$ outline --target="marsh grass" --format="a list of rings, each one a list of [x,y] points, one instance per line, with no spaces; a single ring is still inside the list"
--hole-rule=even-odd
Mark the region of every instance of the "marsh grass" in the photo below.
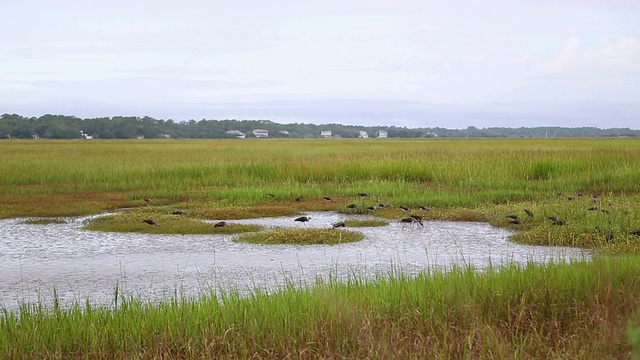
[[[431,269],[421,275],[410,277],[398,271],[369,280],[353,275],[347,282],[319,279],[314,286],[288,285],[273,294],[257,290],[248,297],[232,291],[219,296],[205,295],[195,299],[178,297],[153,304],[134,298],[121,298],[110,308],[92,306],[89,302],[68,308],[45,309],[41,306],[23,306],[17,313],[5,311],[0,318],[0,358],[108,358],[112,359],[191,358],[376,358],[455,359],[476,358],[615,359],[628,357],[631,349],[626,342],[629,319],[638,309],[640,264],[634,256],[556,263],[498,266],[479,272],[467,267],[455,267],[445,270]]]
[[[205,222],[201,220],[189,218],[185,216],[173,215],[162,209],[145,208],[137,210],[125,211],[112,215],[96,217],[85,222],[84,229],[86,230],[110,232],[128,232],[158,234],[234,234],[259,231],[264,229],[262,226],[250,224],[231,224],[221,227],[214,227],[213,223]],[[144,222],[145,219],[150,219],[155,221],[158,225],[151,225]]]
[[[20,222],[24,224],[34,225],[38,225],[57,224],[67,224],[68,222],[66,219],[58,217],[54,217],[56,218],[35,218],[27,219],[23,221]]]
[[[372,219],[370,220],[345,220],[344,222],[346,227],[380,227],[388,225],[389,223],[388,221],[378,220]]]
[[[242,234],[233,240],[237,242],[242,242],[262,244],[285,244],[306,245],[319,244],[332,245],[351,242],[355,242],[364,239],[364,235],[360,233],[352,231],[339,229],[303,228],[276,228],[262,232]]]
[[[0,358],[477,358],[612,359],[627,358],[638,337],[640,239],[628,233],[640,227],[640,142],[636,139],[620,139],[362,140],[253,140],[200,141],[0,141],[0,206],[0,217],[61,217],[94,214],[125,207],[138,207],[134,218],[96,218],[89,226],[105,221],[105,231],[174,231],[178,233],[210,233],[212,225],[199,220],[292,215],[307,211],[342,211],[352,202],[362,208],[380,203],[391,203],[387,208],[375,210],[374,215],[392,221],[408,215],[397,208],[406,205],[426,220],[480,221],[515,230],[514,241],[529,244],[572,246],[594,249],[597,255],[591,262],[532,264],[523,269],[511,265],[480,273],[464,267],[445,272],[428,271],[414,279],[396,273],[373,281],[354,279],[346,284],[334,281],[307,288],[293,286],[275,294],[257,292],[248,298],[231,292],[218,299],[205,296],[196,300],[177,298],[159,305],[132,298],[118,303],[117,308],[92,307],[89,303],[66,309],[24,305],[18,315],[7,311],[0,315]],[[517,213],[523,224],[510,224],[505,216]],[[298,236],[273,235],[275,241],[296,241]],[[568,222],[565,226],[554,225],[547,217],[553,215]],[[169,212],[180,207],[188,215],[178,218]],[[152,216],[161,226],[149,226],[141,221]],[[309,241],[343,230],[319,229],[324,232]],[[532,219],[523,214],[524,207],[536,214]],[[615,235],[611,242],[604,237],[611,229]],[[419,205],[430,206],[430,211],[415,210]],[[361,191],[371,194],[364,200],[357,195]],[[313,229],[297,230],[311,234]],[[148,206],[143,199],[154,199]]]

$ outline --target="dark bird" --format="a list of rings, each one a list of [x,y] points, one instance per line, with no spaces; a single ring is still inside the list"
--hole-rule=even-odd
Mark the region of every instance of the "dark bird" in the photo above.
[[[417,207],[419,208],[419,209],[424,211],[428,211],[432,210],[431,208],[421,205]]]
[[[302,217],[297,217],[299,218],[294,219],[294,221],[303,222],[307,222],[312,218],[305,216],[300,216]]]
[[[368,193],[358,193],[359,196],[363,198],[367,197],[368,195]]]
[[[413,214],[409,216],[417,220],[422,221],[423,219],[422,217],[418,215]]]
[[[359,207],[355,204],[352,204],[345,206],[350,209],[356,209]]]
[[[366,208],[367,210],[371,211],[375,211],[377,207],[375,206],[370,206]]]
[[[578,197],[582,198],[583,196],[583,194],[581,193],[576,194],[578,195]]]
[[[515,220],[519,219],[518,218],[518,216],[513,214],[509,215],[508,215],[505,217]]]
[[[552,221],[554,225],[565,225],[568,223],[564,220],[558,219],[558,218],[554,216],[551,216],[547,218]]]
[[[590,211],[597,211],[600,209],[597,207],[591,207],[586,210]]]
[[[223,227],[228,225],[226,221],[220,221],[216,223],[215,222],[214,227]]]
[[[343,222],[339,222],[332,224],[332,226],[335,230],[335,228],[346,227],[345,223]]]
[[[416,223],[421,224],[419,225],[424,226],[421,220],[415,218],[415,217],[409,216],[411,217],[404,218],[400,220],[400,222],[405,223],[410,223],[408,224]]]
[[[388,206],[390,204],[386,203],[381,203],[377,205],[377,207],[382,208],[384,208]]]
[[[153,225],[160,226],[160,224],[158,224],[155,220],[151,219],[145,219],[141,221],[150,225]]]
[[[273,199],[273,198],[277,197],[273,194],[269,193],[267,195],[268,197]]]
[[[406,212],[410,211],[411,209],[409,207],[403,206],[399,206],[400,209]]]
[[[613,240],[614,236],[614,234],[613,230],[610,230],[606,236],[605,239],[606,242],[609,243]]]
[[[150,204],[152,201],[152,199],[150,198],[145,198],[144,200],[146,204]]]
[[[569,201],[574,200],[574,197],[570,196],[567,198]]]
[[[523,223],[520,220],[516,219],[512,219],[508,222],[511,224],[518,225]]]
[[[323,199],[330,202],[334,202],[334,200],[330,197],[326,196],[324,197],[323,198]]]
[[[185,215],[186,213],[186,211],[181,209],[177,209],[172,212],[173,215]]]
[[[296,197],[295,201],[300,202],[301,201],[301,197],[299,196],[297,197]]]
[[[527,209],[524,209],[524,212],[530,217],[534,217],[534,213]]]
[[[630,232],[631,235],[640,236],[640,229],[636,229],[638,230],[634,230]]]

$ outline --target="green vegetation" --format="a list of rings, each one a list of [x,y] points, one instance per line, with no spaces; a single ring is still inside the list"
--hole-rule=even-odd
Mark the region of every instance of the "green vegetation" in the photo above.
[[[172,214],[168,215],[161,211],[136,210],[122,212],[117,214],[93,218],[87,221],[84,227],[87,230],[113,232],[129,232],[159,234],[234,234],[259,231],[263,229],[263,227],[256,225],[234,224],[218,227],[211,223]]]
[[[173,298],[159,304],[149,304],[134,298],[119,299],[112,308],[97,308],[87,304],[69,309],[54,308],[51,312],[36,306],[24,306],[19,314],[5,313],[0,322],[0,353],[5,358],[132,358],[141,359],[164,358],[402,358],[425,359],[530,358],[547,359],[615,359],[628,357],[630,350],[626,343],[629,316],[638,310],[640,262],[634,257],[604,258],[586,262],[547,264],[530,264],[524,267],[508,266],[477,272],[469,268],[452,268],[445,272],[432,270],[414,278],[398,273],[369,281],[354,277],[347,283],[320,280],[312,287],[288,287],[271,294],[258,291],[247,297],[232,292],[217,298],[206,294],[197,299]]]
[[[389,222],[381,220],[377,220],[374,219],[370,220],[346,220],[344,221],[345,227],[378,227],[385,226],[389,224]]]
[[[27,219],[21,222],[24,224],[37,225],[58,224],[66,224],[67,222],[68,221],[62,218],[33,218],[31,219]]]
[[[213,227],[201,220],[291,215],[318,210],[342,211],[353,202],[360,209],[388,202],[369,213],[391,222],[415,213],[427,220],[481,221],[518,231],[513,240],[529,244],[573,246],[593,249],[596,255],[592,261],[525,266],[502,266],[483,272],[458,267],[445,272],[431,270],[415,279],[393,271],[375,280],[352,279],[347,285],[334,280],[307,287],[290,286],[274,294],[256,293],[246,298],[233,293],[217,298],[205,294],[199,299],[169,299],[161,304],[149,304],[137,299],[119,299],[117,307],[106,309],[83,304],[71,309],[45,309],[40,305],[25,305],[18,313],[6,312],[0,318],[0,358],[193,358],[214,357],[241,358],[579,358],[629,358],[633,346],[640,357],[640,276],[640,237],[630,233],[640,227],[640,141],[629,139],[377,140],[251,140],[206,141],[0,141],[0,169],[0,217],[59,217],[99,213],[125,207],[137,208],[111,217],[97,218],[91,225],[104,221],[108,231],[131,226],[130,231],[191,231],[199,226]],[[159,227],[141,222],[152,215]],[[512,224],[507,216],[516,214],[521,224]],[[175,209],[185,209],[185,215],[172,215]],[[399,209],[400,205],[411,207],[409,214]],[[328,229],[324,232],[338,234],[342,229]]]
[[[320,244],[332,245],[336,244],[359,241],[363,239],[365,235],[351,231],[336,229],[304,228],[276,228],[264,232],[256,233],[250,233],[244,234],[234,239],[234,241],[241,242],[265,244],[297,244],[301,245]]]

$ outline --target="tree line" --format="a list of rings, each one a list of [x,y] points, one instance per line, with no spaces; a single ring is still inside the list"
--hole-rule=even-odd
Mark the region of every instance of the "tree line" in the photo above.
[[[335,124],[320,125],[299,123],[281,124],[266,120],[191,120],[183,122],[145,117],[126,116],[104,117],[83,119],[73,116],[47,114],[39,117],[26,117],[15,114],[2,114],[0,118],[0,139],[18,138],[23,139],[35,138],[54,139],[79,139],[85,137],[97,139],[171,138],[236,138],[239,131],[249,137],[255,137],[252,132],[255,128],[267,130],[270,138],[319,138],[321,131],[331,131],[331,137],[348,138],[361,137],[361,131],[365,131],[369,137],[378,137],[380,131],[386,131],[388,138],[426,138],[431,137],[452,138],[521,137],[640,137],[640,130],[625,128],[602,129],[593,127],[580,127],[576,128],[558,127],[505,128],[501,127],[478,128],[471,125],[465,129],[449,129],[438,127],[411,128],[391,126],[362,126]]]

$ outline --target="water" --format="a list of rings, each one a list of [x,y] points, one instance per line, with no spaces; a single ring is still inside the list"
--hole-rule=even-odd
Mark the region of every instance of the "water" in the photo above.
[[[258,288],[270,291],[277,289],[288,281],[297,284],[311,284],[319,277],[333,276],[339,278],[351,276],[371,277],[397,271],[410,275],[436,267],[445,269],[454,265],[471,265],[481,270],[491,264],[542,262],[559,259],[580,258],[590,255],[581,249],[517,245],[507,240],[512,231],[481,223],[436,221],[424,222],[424,226],[394,222],[384,227],[353,228],[366,236],[361,242],[335,245],[258,245],[233,242],[233,235],[157,235],[126,233],[107,233],[82,230],[83,223],[88,217],[68,219],[68,224],[31,225],[23,223],[24,219],[0,220],[0,306],[12,309],[25,302],[52,303],[54,288],[61,303],[67,304],[88,299],[95,304],[109,305],[113,302],[116,286],[121,293],[134,295],[145,300],[154,301],[177,295],[192,296],[206,292],[234,289],[245,292]],[[293,217],[270,218],[230,221],[229,223],[250,223],[273,227],[330,227],[333,222],[365,217],[331,212],[312,212],[308,223],[295,222]]]

